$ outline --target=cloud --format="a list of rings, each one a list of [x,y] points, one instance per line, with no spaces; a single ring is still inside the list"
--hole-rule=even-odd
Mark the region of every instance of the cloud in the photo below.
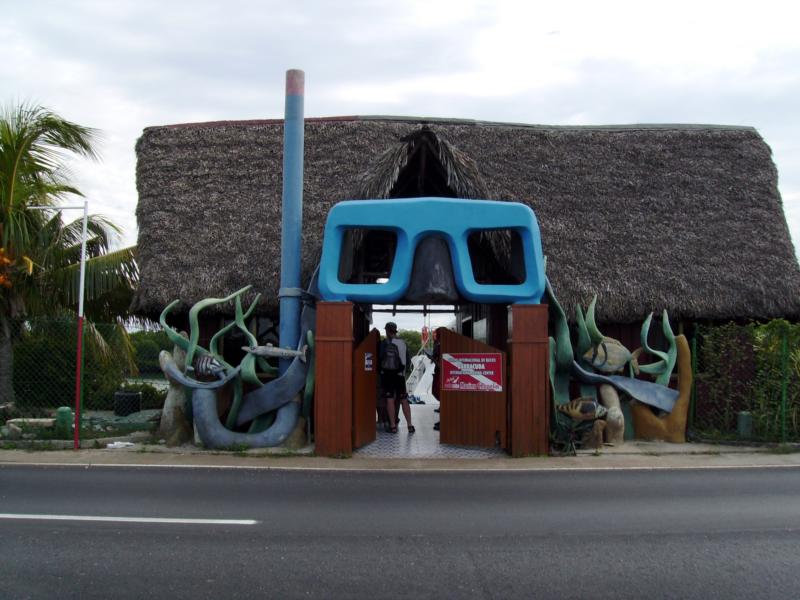
[[[320,0],[293,3],[232,0],[226,2],[88,1],[53,2],[13,3],[6,9],[0,27],[0,47],[9,59],[0,64],[0,88],[12,95],[1,100],[30,99],[49,107],[72,120],[104,130],[103,163],[74,162],[79,183],[95,209],[116,219],[126,230],[126,242],[135,242],[135,141],[145,126],[217,119],[281,118],[283,111],[284,71],[294,67],[306,69],[306,115],[383,114],[451,117],[545,124],[598,124],[644,122],[738,123],[756,127],[774,151],[788,220],[795,240],[800,240],[800,133],[796,108],[800,90],[800,44],[794,30],[798,10],[786,2],[702,2],[678,0],[666,5],[628,1],[541,3],[498,1],[327,2]]]

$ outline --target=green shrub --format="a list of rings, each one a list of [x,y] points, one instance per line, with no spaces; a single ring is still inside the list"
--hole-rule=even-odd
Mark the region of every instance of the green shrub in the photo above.
[[[141,374],[161,373],[158,357],[162,350],[172,350],[172,345],[164,331],[158,331],[140,331],[129,334],[130,339],[135,351],[136,362],[138,369]]]
[[[397,336],[405,341],[409,352],[409,355],[413,357],[417,354],[422,344],[421,341],[421,332],[410,330],[400,330]]]
[[[127,383],[120,386],[119,391],[130,392],[141,392],[141,409],[162,409],[168,392],[166,389],[160,389],[150,384],[144,383]]]
[[[694,428],[705,437],[729,438],[736,437],[736,418],[740,411],[749,411],[753,419],[753,439],[765,441],[781,441],[785,429],[787,441],[800,440],[800,325],[777,319],[765,324],[733,324],[698,327],[697,340],[696,404]],[[787,385],[785,413],[782,404],[784,367]],[[784,338],[788,346],[785,364],[782,348]]]
[[[27,414],[65,405],[71,407],[74,403],[76,367],[76,322],[72,319],[38,319],[26,322],[14,344],[13,382],[17,408]],[[83,405],[85,409],[111,409],[113,405],[113,395],[129,373],[127,338],[124,331],[114,324],[87,324],[84,334]]]

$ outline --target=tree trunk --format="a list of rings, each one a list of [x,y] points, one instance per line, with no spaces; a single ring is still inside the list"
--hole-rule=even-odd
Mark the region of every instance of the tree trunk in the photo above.
[[[13,357],[12,324],[6,314],[0,313],[0,405],[14,402],[13,373]]]

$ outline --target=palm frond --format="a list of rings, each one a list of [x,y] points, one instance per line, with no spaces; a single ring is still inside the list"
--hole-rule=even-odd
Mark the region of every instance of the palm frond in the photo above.
[[[111,346],[97,328],[95,324],[90,321],[86,320],[83,327],[84,343],[87,347],[87,351],[91,351],[100,363],[108,364],[113,360],[114,356]]]
[[[128,247],[99,256],[90,258],[86,260],[85,295],[87,300],[93,300],[118,288],[128,290],[132,293],[138,280],[139,274],[135,258],[135,247]],[[65,293],[64,303],[68,305],[76,304],[78,299],[80,280],[80,263],[76,262],[55,270],[50,274],[59,287]]]
[[[87,352],[91,354],[94,360],[106,366],[111,366],[121,361],[124,370],[132,375],[138,375],[138,369],[135,358],[135,349],[123,324],[118,321],[111,327],[107,325],[102,328],[106,331],[101,331],[94,322],[87,319],[84,323],[84,342]]]

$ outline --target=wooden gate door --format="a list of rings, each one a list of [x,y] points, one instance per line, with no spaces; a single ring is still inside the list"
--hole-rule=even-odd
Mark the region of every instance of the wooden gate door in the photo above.
[[[507,447],[508,414],[506,380],[506,354],[494,347],[445,329],[438,329],[440,344],[440,439],[442,443],[488,447]]]
[[[377,329],[373,329],[355,349],[353,355],[353,434],[353,448],[356,449],[374,441],[376,437],[376,402],[378,390],[378,350],[380,335]]]

